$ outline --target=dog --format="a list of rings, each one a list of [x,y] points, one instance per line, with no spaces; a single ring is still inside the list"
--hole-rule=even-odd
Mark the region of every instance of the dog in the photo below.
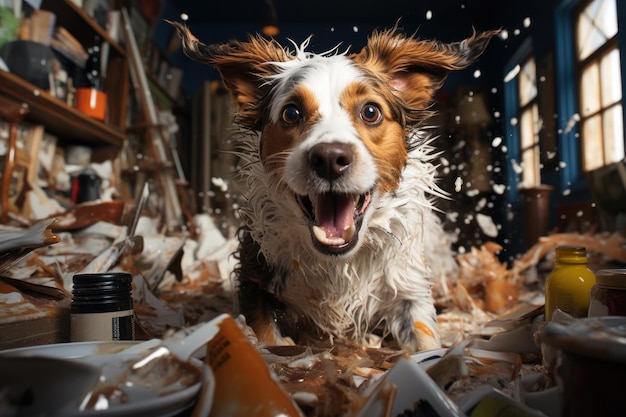
[[[237,257],[238,307],[262,344],[276,345],[326,340],[360,344],[376,341],[410,351],[433,349],[441,346],[432,290],[432,270],[441,261],[437,252],[450,243],[434,207],[434,200],[446,194],[436,185],[436,151],[427,121],[432,115],[433,95],[442,85],[449,71],[465,69],[479,57],[497,31],[473,32],[470,38],[450,44],[403,35],[398,27],[373,32],[360,53],[333,51],[318,54],[307,50],[310,38],[290,49],[260,35],[250,35],[247,40],[208,45],[201,42],[182,23],[170,22],[180,34],[183,52],[191,59],[216,67],[237,105],[235,124],[253,134],[243,135],[239,145],[241,164],[239,175],[245,185],[246,204],[241,209],[242,226]]]

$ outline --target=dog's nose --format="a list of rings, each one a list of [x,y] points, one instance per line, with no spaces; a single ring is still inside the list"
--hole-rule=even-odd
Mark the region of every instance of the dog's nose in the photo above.
[[[320,178],[331,180],[339,178],[348,168],[353,161],[354,157],[351,145],[339,143],[322,143],[314,146],[309,152],[308,157],[308,161],[310,168],[314,170]]]

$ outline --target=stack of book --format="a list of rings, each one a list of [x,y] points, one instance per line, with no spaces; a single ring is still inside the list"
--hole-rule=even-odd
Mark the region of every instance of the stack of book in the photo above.
[[[19,39],[41,43],[46,45],[50,45],[56,22],[56,15],[51,12],[43,10],[34,10],[29,17],[22,19],[19,30]]]
[[[80,68],[85,68],[85,64],[88,57],[88,53],[77,39],[63,27],[57,27],[54,33],[54,35],[50,42],[53,49],[54,49]]]

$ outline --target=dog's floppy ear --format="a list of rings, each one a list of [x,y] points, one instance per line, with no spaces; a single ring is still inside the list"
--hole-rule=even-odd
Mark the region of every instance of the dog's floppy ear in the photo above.
[[[441,87],[449,71],[464,69],[476,60],[486,48],[491,38],[501,31],[496,30],[479,33],[475,31],[471,37],[460,42],[448,44],[437,41],[427,40],[419,40],[407,37],[401,34],[394,28],[386,31],[376,32],[369,38],[366,47],[352,58],[358,63],[381,77],[403,101],[406,106],[412,110],[422,110],[427,107],[437,89]]]
[[[276,62],[282,62],[293,59],[277,42],[263,38],[259,36],[249,38],[248,42],[233,41],[222,44],[206,45],[198,40],[187,27],[177,22],[167,21],[175,27],[181,38],[183,52],[191,59],[213,66],[219,70],[226,88],[230,91],[239,106],[239,117],[242,124],[253,129],[257,129],[261,115],[260,104],[268,89],[267,78],[275,73],[276,67],[267,63]]]

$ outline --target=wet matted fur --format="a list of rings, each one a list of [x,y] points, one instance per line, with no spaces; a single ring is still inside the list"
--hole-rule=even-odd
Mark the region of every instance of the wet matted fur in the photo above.
[[[461,42],[449,44],[406,36],[396,28],[372,33],[365,47],[358,53],[332,51],[320,54],[307,51],[308,41],[289,49],[261,36],[251,36],[248,40],[211,45],[202,44],[182,24],[172,23],[181,35],[184,52],[193,59],[216,67],[238,106],[235,123],[252,134],[241,135],[238,145],[246,204],[241,210],[242,223],[237,271],[239,308],[263,344],[274,345],[314,338],[337,339],[354,343],[368,343],[373,334],[410,351],[437,348],[440,342],[432,291],[432,271],[452,259],[450,243],[433,208],[434,198],[443,194],[436,184],[435,150],[427,123],[434,92],[441,87],[449,70],[462,70],[474,62],[497,31],[476,33]]]

